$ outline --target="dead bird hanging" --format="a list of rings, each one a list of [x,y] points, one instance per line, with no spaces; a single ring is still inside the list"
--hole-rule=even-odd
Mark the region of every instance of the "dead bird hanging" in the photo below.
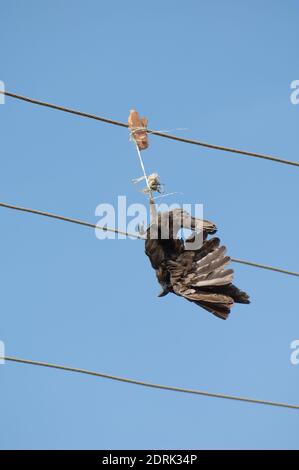
[[[146,232],[145,251],[156,274],[157,279],[162,289],[159,297],[172,293],[182,297],[212,313],[222,319],[227,319],[234,303],[249,304],[249,296],[233,284],[233,270],[227,268],[231,260],[226,254],[226,247],[220,245],[220,239],[216,237],[208,239],[208,235],[214,235],[217,229],[214,223],[193,217],[187,212],[181,209],[177,209],[167,212],[157,213],[153,195],[154,189],[148,186],[151,212],[151,223]],[[144,166],[139,151],[148,148],[147,125],[147,118],[140,119],[138,114],[134,109],[129,115],[129,126],[131,130],[131,135],[136,144],[143,170]],[[178,237],[178,232],[183,228],[191,229],[192,235],[186,240]],[[201,239],[203,243],[193,243]]]
[[[239,289],[232,283],[233,277],[233,269],[226,269],[231,259],[225,255],[226,248],[220,245],[220,238],[214,237],[208,240],[207,237],[216,233],[217,229],[213,223],[195,218],[180,208],[169,212],[158,213],[157,218],[148,229],[145,244],[145,252],[156,272],[157,279],[162,288],[159,297],[173,293],[207,310],[223,320],[227,318],[234,303],[249,304],[249,298],[247,294]],[[194,249],[188,249],[188,243],[194,240],[199,233],[199,227],[202,227],[203,244],[199,247]],[[186,240],[176,238],[180,228],[191,228],[195,232]],[[162,238],[162,234],[169,232],[168,238]],[[156,238],[151,237],[153,233],[158,234]]]

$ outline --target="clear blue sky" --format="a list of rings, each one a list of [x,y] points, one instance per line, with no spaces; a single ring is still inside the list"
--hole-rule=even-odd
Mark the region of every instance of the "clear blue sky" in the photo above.
[[[299,107],[290,103],[290,82],[298,78],[299,7],[297,0],[153,1],[146,4],[139,1],[11,1],[1,3],[1,77],[7,90],[125,121],[132,106],[148,117],[153,129],[189,128],[179,134],[219,144],[268,153],[299,161],[298,142]],[[65,364],[160,383],[273,400],[299,403],[299,368],[290,364],[290,342],[299,338],[298,279],[235,264],[236,283],[251,294],[252,305],[235,307],[227,323],[176,297],[156,298],[159,289],[140,240],[99,241],[91,229],[1,209],[1,305],[0,339],[6,342],[6,354]],[[0,407],[1,424],[0,447],[8,449],[55,448],[125,448],[298,448],[298,412],[147,389],[79,375],[11,363],[0,367],[1,394]],[[95,207],[102,202],[115,203],[118,195],[127,195],[128,203],[145,201],[131,181],[141,173],[127,130],[8,99],[0,106],[1,136],[0,200],[97,222]],[[231,256],[298,270],[298,168],[177,143],[151,136],[151,147],[143,154],[149,171],[158,171],[168,191],[183,191],[181,202],[203,202],[205,217],[215,222]]]

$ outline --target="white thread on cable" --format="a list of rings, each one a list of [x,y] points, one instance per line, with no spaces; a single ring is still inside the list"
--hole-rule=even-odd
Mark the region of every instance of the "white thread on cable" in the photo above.
[[[185,193],[179,192],[169,192],[171,193],[162,194],[153,198],[153,199],[157,200],[156,199],[162,198],[173,195],[177,195],[178,194],[182,195]]]
[[[145,181],[146,181],[146,184],[150,194],[151,196],[152,192],[146,172],[144,165],[143,160],[141,156],[141,153],[135,140],[135,144],[137,152],[142,169]]]

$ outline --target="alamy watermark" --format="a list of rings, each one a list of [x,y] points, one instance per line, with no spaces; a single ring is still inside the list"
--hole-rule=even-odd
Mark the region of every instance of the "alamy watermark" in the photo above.
[[[0,340],[0,365],[5,363],[5,346],[4,342]]]
[[[3,104],[5,104],[5,86],[4,82],[0,80],[0,105]]]
[[[109,203],[101,203],[96,207],[95,214],[99,219],[96,225],[95,233],[97,238],[101,240],[108,239],[121,239],[130,238],[135,239],[145,234],[144,227],[149,227],[150,239],[161,239],[178,238],[182,236],[186,237],[195,233],[197,234],[192,238],[187,239],[186,249],[196,249],[202,245],[203,233],[203,204],[186,204],[180,205],[176,203],[171,204],[161,203],[156,205],[156,210],[159,214],[159,224],[152,223],[148,206],[140,203],[127,204],[126,196],[118,196],[117,207]],[[108,230],[108,228],[116,229],[118,233]]]
[[[290,348],[293,350],[291,354],[290,359],[292,365],[298,365],[299,363],[299,340],[293,340],[290,345]]]
[[[290,87],[293,91],[292,91],[290,96],[290,100],[293,105],[298,105],[299,103],[299,80],[295,80],[291,82]]]

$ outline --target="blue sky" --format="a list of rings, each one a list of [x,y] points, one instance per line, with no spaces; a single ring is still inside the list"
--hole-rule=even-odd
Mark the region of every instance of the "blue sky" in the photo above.
[[[297,0],[224,0],[128,2],[12,0],[1,5],[1,77],[10,91],[125,121],[132,106],[148,117],[151,129],[188,128],[179,134],[219,144],[274,154],[298,162],[298,129],[299,107],[290,103],[290,83],[298,78],[299,7]],[[236,283],[251,294],[251,306],[236,306],[226,323],[174,296],[157,299],[159,288],[139,240],[98,240],[91,229],[1,209],[1,320],[0,339],[6,343],[6,354],[76,366],[148,381],[299,404],[299,366],[290,365],[290,343],[299,337],[298,278],[235,265]],[[74,374],[11,363],[0,367],[1,394],[0,409],[1,420],[0,443],[1,449],[130,449],[298,448],[298,412],[148,389]],[[141,173],[127,130],[8,99],[0,106],[1,144],[0,200],[97,222],[94,211],[99,202],[116,203],[118,195],[126,195],[129,203],[144,202],[144,197],[130,181]],[[182,191],[179,202],[204,203],[204,216],[215,222],[231,256],[298,271],[298,168],[178,143],[152,136],[144,158],[149,172],[158,171],[168,191]]]

